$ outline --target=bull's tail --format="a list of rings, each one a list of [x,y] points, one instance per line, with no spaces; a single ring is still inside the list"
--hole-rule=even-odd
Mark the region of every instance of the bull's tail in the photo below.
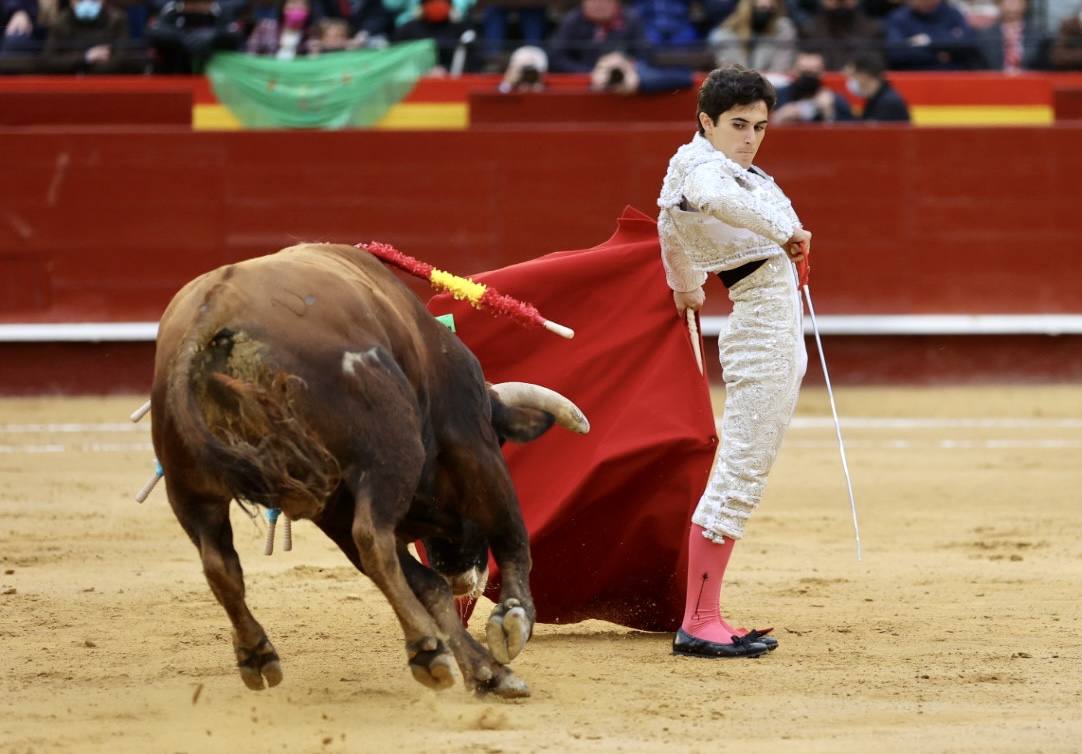
[[[342,478],[338,462],[297,410],[297,399],[306,386],[301,378],[268,368],[263,359],[264,347],[244,334],[221,328],[209,338],[195,334],[186,338],[179,349],[168,387],[168,406],[178,432],[199,464],[218,477],[235,499],[283,509],[290,518],[310,518],[317,515]]]

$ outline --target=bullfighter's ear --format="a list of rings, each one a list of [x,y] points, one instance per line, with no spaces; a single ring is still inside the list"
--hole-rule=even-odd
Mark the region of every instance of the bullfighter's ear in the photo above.
[[[501,401],[494,393],[490,391],[490,396],[492,404],[492,423],[500,438],[521,443],[532,441],[539,437],[552,427],[556,418],[550,413],[541,409],[517,406],[509,406]]]

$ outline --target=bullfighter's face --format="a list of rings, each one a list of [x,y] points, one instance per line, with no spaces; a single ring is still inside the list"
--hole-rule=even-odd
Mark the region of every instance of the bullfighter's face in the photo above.
[[[704,135],[710,143],[727,157],[745,168],[750,167],[764,138],[769,115],[766,103],[761,100],[749,105],[738,105],[720,114],[716,122],[712,122],[708,114],[700,113],[700,121],[704,129]]]

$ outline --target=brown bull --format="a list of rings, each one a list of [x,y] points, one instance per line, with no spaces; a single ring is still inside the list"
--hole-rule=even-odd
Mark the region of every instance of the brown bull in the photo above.
[[[242,679],[253,690],[278,684],[283,676],[277,652],[246,605],[242,569],[233,542],[228,510],[232,499],[280,508],[289,519],[312,519],[386,595],[404,630],[409,667],[418,681],[436,689],[453,685],[450,649],[468,687],[510,697],[529,693],[506,666],[531,635],[535,612],[527,580],[531,565],[526,531],[500,447],[503,438],[522,441],[537,437],[556,420],[580,432],[588,426],[576,408],[552,392],[518,386],[510,393],[486,386],[478,362],[461,342],[427,312],[416,297],[368,253],[343,245],[298,245],[272,255],[217,269],[191,282],[174,297],[160,322],[152,397],[153,444],[164,471],[169,501],[180,523],[200,552],[206,578],[233,625],[233,642]],[[476,587],[489,547],[502,573],[500,601],[489,620],[487,651],[463,629],[447,581]],[[410,556],[405,545],[419,536],[432,542],[433,563],[448,580]]]

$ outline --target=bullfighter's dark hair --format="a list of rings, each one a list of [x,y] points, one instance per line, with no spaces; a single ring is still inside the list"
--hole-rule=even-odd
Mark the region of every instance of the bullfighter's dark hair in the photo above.
[[[772,84],[756,71],[735,64],[717,68],[709,73],[699,90],[696,118],[699,133],[703,135],[704,129],[699,119],[700,113],[706,113],[712,122],[716,123],[719,116],[735,106],[750,105],[760,100],[766,104],[768,112],[772,111],[777,101],[777,94]]]

